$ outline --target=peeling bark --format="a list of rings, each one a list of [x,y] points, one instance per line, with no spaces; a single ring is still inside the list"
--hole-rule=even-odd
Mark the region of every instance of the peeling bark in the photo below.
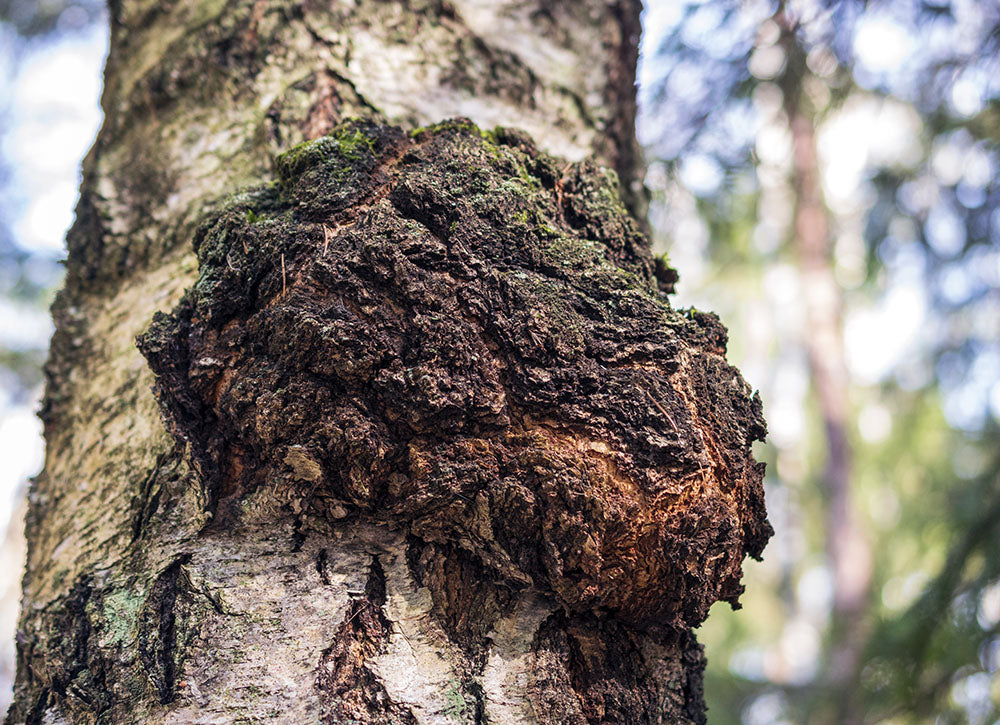
[[[168,5],[125,1],[112,6],[114,28],[104,101],[108,119],[88,160],[48,372],[46,469],[32,487],[16,695],[9,723],[228,722],[500,723],[703,722],[702,653],[691,632],[718,598],[737,604],[742,559],[759,555],[770,533],[750,444],[765,434],[758,400],[724,359],[726,332],[713,315],[669,307],[673,271],[653,257],[632,213],[642,207],[632,126],[638,4],[425,2],[335,4],[196,1]]]

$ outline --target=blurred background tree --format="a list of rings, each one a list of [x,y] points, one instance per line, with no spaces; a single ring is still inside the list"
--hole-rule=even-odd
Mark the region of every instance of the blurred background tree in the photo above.
[[[52,327],[47,308],[61,277],[64,234],[71,220],[78,189],[80,159],[93,139],[99,124],[100,67],[107,41],[103,2],[96,0],[0,0],[0,462],[0,708],[3,713],[9,705],[14,672],[14,638],[24,554],[23,532],[24,500],[28,477],[41,468],[43,449],[40,423],[35,416],[42,383],[42,368]]]
[[[649,0],[644,23],[640,133],[647,150],[655,243],[682,272],[675,303],[716,310],[731,329],[730,357],[763,395],[771,436],[758,455],[769,462],[768,504],[777,534],[760,565],[749,565],[743,613],[718,604],[699,636],[709,651],[708,693],[711,723],[936,722],[994,723],[1000,718],[1000,200],[997,177],[1000,130],[1000,4],[992,0],[775,1],[763,0]],[[0,708],[9,700],[20,549],[18,505],[26,479],[41,463],[40,427],[33,418],[50,326],[45,309],[59,278],[62,239],[75,199],[79,162],[99,123],[100,68],[107,41],[105,9],[99,0],[0,0],[0,454],[5,462],[0,482],[1,589]]]
[[[1000,7],[996,2],[895,0],[883,2],[729,2],[651,3],[647,13],[640,130],[647,149],[655,241],[681,271],[678,302],[716,309],[731,327],[731,356],[762,393],[770,426],[768,504],[777,534],[760,565],[749,569],[744,612],[735,617],[718,606],[700,633],[708,648],[710,722],[995,722],[1000,714],[1000,436],[1000,218],[997,177],[1000,124]]]

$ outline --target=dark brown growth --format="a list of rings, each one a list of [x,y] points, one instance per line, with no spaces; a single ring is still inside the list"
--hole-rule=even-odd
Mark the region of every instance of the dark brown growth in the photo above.
[[[278,157],[276,184],[243,196],[203,227],[196,241],[202,275],[175,313],[159,316],[139,344],[159,379],[159,395],[177,436],[189,444],[219,518],[233,515],[244,492],[282,480],[310,493],[312,510],[331,517],[362,516],[388,522],[423,541],[463,549],[513,586],[530,584],[557,600],[568,613],[605,612],[634,627],[681,632],[701,622],[716,599],[737,602],[743,557],[759,555],[771,532],[762,502],[763,465],[753,461],[750,444],[766,434],[759,399],[724,358],[727,333],[713,314],[671,309],[666,297],[673,271],[654,261],[646,241],[620,202],[613,173],[586,163],[570,164],[537,151],[530,140],[515,131],[484,132],[466,121],[453,121],[408,136],[398,129],[356,122]]]

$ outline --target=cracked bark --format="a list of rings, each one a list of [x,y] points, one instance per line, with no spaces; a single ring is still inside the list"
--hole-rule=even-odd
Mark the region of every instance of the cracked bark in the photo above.
[[[103,104],[108,118],[88,158],[50,359],[44,410],[49,459],[31,492],[17,684],[8,723],[105,722],[702,722],[702,653],[691,632],[717,598],[736,603],[743,556],[759,554],[769,534],[751,442],[764,434],[759,403],[724,359],[725,329],[708,313],[672,310],[667,300],[672,271],[653,257],[633,215],[643,209],[633,125],[638,3],[364,2],[338,4],[192,0],[170,4],[125,0],[111,5],[113,32]]]

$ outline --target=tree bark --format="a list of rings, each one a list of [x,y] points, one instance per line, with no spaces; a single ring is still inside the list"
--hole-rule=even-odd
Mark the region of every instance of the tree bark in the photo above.
[[[724,359],[725,331],[709,313],[672,311],[666,299],[672,272],[653,257],[635,219],[644,210],[633,124],[638,2],[309,2],[123,0],[111,5],[113,29],[103,102],[107,120],[87,160],[52,347],[44,415],[47,465],[31,489],[17,681],[8,723],[231,722],[417,723],[703,722],[702,653],[691,632],[718,598],[736,603],[743,556],[759,556],[770,532],[750,443],[765,433],[758,400]]]

